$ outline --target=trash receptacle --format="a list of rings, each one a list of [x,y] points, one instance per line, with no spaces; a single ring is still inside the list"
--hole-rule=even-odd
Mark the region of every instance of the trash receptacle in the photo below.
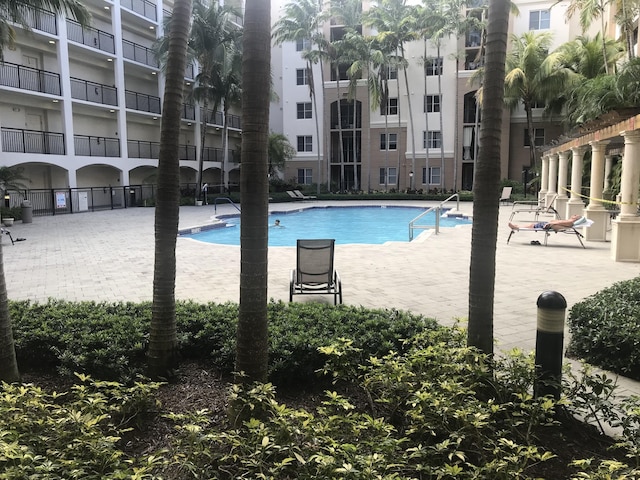
[[[28,200],[23,200],[21,204],[21,208],[22,220],[23,223],[32,223],[33,219],[33,208],[30,201]]]

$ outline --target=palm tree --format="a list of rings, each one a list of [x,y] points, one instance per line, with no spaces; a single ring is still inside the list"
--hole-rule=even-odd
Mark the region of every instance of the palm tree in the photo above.
[[[267,378],[268,346],[267,307],[268,203],[268,143],[269,125],[271,41],[270,36],[270,0],[246,2],[244,25],[242,73],[242,122],[243,126],[242,147],[242,158],[240,176],[241,204],[241,261],[239,318],[237,332],[236,364],[237,380],[243,382],[265,382]]]
[[[175,294],[176,258],[175,251],[179,217],[179,136],[183,95],[184,78],[187,62],[187,50],[191,12],[191,0],[177,0],[174,5],[173,13],[169,28],[169,43],[166,67],[166,79],[162,112],[161,142],[159,154],[155,219],[155,253],[152,314],[149,345],[147,356],[150,375],[155,378],[169,376],[178,363],[177,348]]]
[[[615,16],[616,22],[621,28],[622,34],[624,38],[624,42],[628,55],[629,62],[635,58],[635,51],[634,46],[636,42],[634,39],[635,29],[637,24],[637,20],[640,15],[640,2],[637,0],[614,0],[616,7],[616,12]]]
[[[558,68],[556,63],[549,59],[549,50],[552,40],[552,34],[548,32],[541,33],[527,32],[519,36],[512,36],[512,48],[506,60],[506,68],[504,102],[509,108],[514,109],[520,104],[525,108],[530,145],[530,167],[536,167],[536,150],[532,109],[538,104],[546,104],[564,93],[571,74],[568,69]]]
[[[621,59],[624,54],[624,50],[623,46],[620,42],[610,39],[604,39],[605,50],[602,49],[603,40],[598,32],[593,38],[586,36],[579,36],[574,39],[559,46],[555,51],[551,53],[549,61],[557,61],[561,68],[568,68],[575,72],[579,77],[578,81],[596,77],[607,72],[605,65],[605,59],[608,63],[608,70],[612,72],[617,62]]]
[[[83,26],[87,26],[90,22],[91,17],[87,9],[80,1],[74,0],[0,0],[0,62],[3,58],[3,52],[4,48],[8,47],[12,48],[15,41],[15,31],[10,22],[17,23],[27,30],[31,29],[30,28],[25,17],[26,13],[34,9],[43,9],[59,14],[64,12],[71,16]]]
[[[284,134],[272,132],[268,138],[268,173],[270,177],[274,176],[277,173],[284,170],[287,161],[295,157],[296,151]]]
[[[317,186],[317,194],[320,194],[320,186],[322,182],[322,157],[320,145],[320,114],[317,104],[317,96],[313,72],[313,66],[319,63],[323,97],[324,98],[323,64],[321,60],[324,56],[318,48],[324,43],[320,29],[324,18],[321,14],[322,10],[322,0],[296,0],[285,5],[283,17],[274,24],[274,30],[273,34],[276,44],[281,44],[286,41],[295,41],[308,42],[309,48],[303,51],[303,57],[307,62],[308,84],[313,105],[317,143],[317,155],[318,169],[316,182]],[[326,156],[326,147],[321,150]]]
[[[579,22],[583,32],[587,31],[593,21],[599,18],[601,23],[601,34],[603,57],[606,59],[604,63],[605,69],[605,73],[609,73],[615,70],[610,69],[610,63],[607,57],[607,51],[605,41],[606,28],[604,15],[606,7],[612,0],[570,0],[566,13],[567,18],[570,18],[577,14],[579,15]]]
[[[468,345],[476,347],[489,355],[493,355],[493,310],[495,286],[496,251],[499,204],[501,137],[505,75],[505,64],[510,6],[510,0],[489,0],[489,6],[483,87],[482,119],[480,131],[480,148],[475,170],[474,193],[474,219],[472,231],[469,296]]]

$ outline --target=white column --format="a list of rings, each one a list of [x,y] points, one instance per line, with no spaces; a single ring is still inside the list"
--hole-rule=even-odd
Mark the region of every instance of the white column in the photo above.
[[[580,197],[582,186],[582,179],[583,157],[587,147],[574,147],[571,149],[572,153],[571,189],[571,194],[567,206],[567,217],[577,214],[582,215],[584,207],[584,203]]]
[[[546,155],[541,157],[540,190],[538,196],[538,202],[540,206],[545,206],[546,195],[548,188],[548,178],[549,160],[549,156]]]
[[[547,207],[552,206],[553,201],[554,202],[557,195],[557,186],[558,164],[558,154],[553,154],[549,156],[548,175],[548,189],[546,195],[545,206]]]
[[[611,257],[616,261],[640,262],[640,218],[637,213],[638,190],[640,182],[640,130],[620,132],[624,139],[625,144],[622,162],[621,189],[621,213],[612,223]]]
[[[608,191],[610,186],[609,177],[611,172],[613,157],[613,155],[605,155],[605,163],[604,184],[604,191],[606,192]]]
[[[592,153],[591,163],[590,200],[585,214],[589,219],[593,220],[594,224],[585,230],[585,238],[589,241],[605,241],[609,215],[602,203],[602,198],[604,183],[604,156],[609,140],[605,141],[596,141],[590,142]]]
[[[78,164],[75,160],[74,133],[71,88],[69,62],[68,42],[67,35],[66,16],[63,14],[57,17],[59,40],[57,47],[58,62],[62,92],[62,102],[61,111],[65,145],[65,161],[68,161],[69,167],[67,171],[69,188],[77,188],[77,178],[75,168]]]
[[[567,179],[568,173],[569,151],[563,151],[558,154],[559,158],[558,181],[558,195],[555,207],[561,217],[566,218],[566,205],[568,201],[567,190]]]
[[[120,158],[128,159],[126,99],[124,67],[123,46],[120,0],[115,0],[112,12],[112,26],[114,37],[115,57],[113,61],[114,65],[114,80],[117,90],[117,96],[116,125],[117,131],[115,132],[118,137],[120,145]],[[119,183],[122,185],[128,185],[125,183]]]

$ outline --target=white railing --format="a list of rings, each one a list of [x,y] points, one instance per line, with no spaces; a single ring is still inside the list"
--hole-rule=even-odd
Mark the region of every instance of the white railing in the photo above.
[[[415,225],[415,222],[424,216],[433,211],[435,211],[435,233],[438,234],[439,232],[440,217],[443,209],[443,206],[452,199],[456,197],[456,210],[459,210],[459,195],[455,193],[440,203],[436,206],[430,208],[413,219],[409,223],[409,241],[412,241],[414,237],[414,230],[417,229],[423,229],[421,230],[432,228],[432,226],[426,225]]]

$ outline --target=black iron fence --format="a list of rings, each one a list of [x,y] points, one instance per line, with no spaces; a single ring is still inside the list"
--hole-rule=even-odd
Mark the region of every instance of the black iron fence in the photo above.
[[[121,6],[152,20],[157,20],[157,13],[155,4],[147,0],[121,0],[120,4]]]
[[[114,35],[92,27],[87,27],[83,28],[79,23],[70,19],[67,19],[67,33],[69,40],[89,46],[109,53],[115,53],[115,46]]]
[[[71,77],[71,94],[72,98],[82,100],[115,106],[118,105],[117,98],[117,88],[77,78]]]
[[[152,67],[159,67],[158,63],[153,52],[150,48],[123,39],[123,57]]]
[[[125,90],[126,108],[147,112],[160,114],[161,106],[160,108],[161,101],[159,97],[145,94],[128,90]]]
[[[118,138],[104,137],[81,135],[74,135],[74,143],[75,155],[80,156],[91,156],[114,157],[120,157],[120,142]]]
[[[59,74],[7,62],[0,63],[0,84],[5,86],[61,96],[60,78]]]
[[[32,29],[41,31],[56,35],[58,34],[56,15],[52,12],[35,7],[25,6],[18,6],[18,8],[26,25]],[[0,7],[0,17],[5,18],[9,18],[10,16],[7,10]]]
[[[2,127],[1,131],[2,135],[2,150],[6,152],[32,153],[45,154],[65,155],[65,151],[64,134],[62,133],[39,131]]]

